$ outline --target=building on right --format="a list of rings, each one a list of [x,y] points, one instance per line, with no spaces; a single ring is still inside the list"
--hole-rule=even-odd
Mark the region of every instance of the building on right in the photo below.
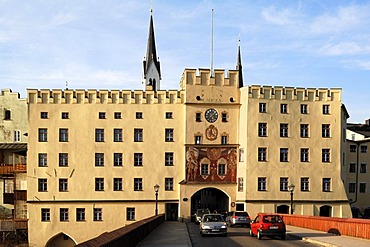
[[[241,102],[246,102],[241,105],[239,126],[240,160],[238,170],[238,181],[246,181],[244,189],[239,186],[237,194],[238,199],[245,196],[246,207],[249,212],[270,212],[337,217],[351,217],[342,177],[342,167],[345,155],[345,139],[346,121],[349,116],[341,100],[341,89],[309,89],[287,87],[252,86],[241,88]]]
[[[368,184],[370,180],[370,175],[367,167],[370,162],[370,155],[369,151],[370,141],[370,119],[367,119],[364,124],[348,124],[347,129],[346,161],[344,169],[345,177],[344,179],[347,193],[351,207],[353,218],[370,218],[370,195],[368,187]]]

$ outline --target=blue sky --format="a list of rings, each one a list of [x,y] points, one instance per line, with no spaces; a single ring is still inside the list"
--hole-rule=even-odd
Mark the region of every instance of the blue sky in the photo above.
[[[214,9],[214,68],[235,69],[238,38],[240,34],[242,54],[244,85],[289,86],[311,88],[343,88],[343,101],[350,115],[349,122],[359,123],[370,117],[370,0],[303,0],[299,1],[281,0],[185,0],[152,0],[157,50],[161,64],[162,76],[161,89],[179,89],[179,82],[184,68],[210,68],[210,43],[211,9]],[[26,98],[26,88],[65,88],[66,80],[70,89],[142,89],[142,62],[145,55],[149,20],[150,0],[0,0],[0,88],[9,88]]]

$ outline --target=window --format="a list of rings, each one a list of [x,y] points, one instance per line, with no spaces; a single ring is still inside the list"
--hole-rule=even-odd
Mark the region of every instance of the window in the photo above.
[[[322,136],[323,138],[327,138],[330,137],[330,124],[322,124]]]
[[[239,162],[244,162],[244,148],[240,148],[239,151]]]
[[[288,178],[286,177],[280,177],[280,191],[288,191]]]
[[[143,166],[143,153],[134,153],[134,166]]]
[[[288,113],[288,105],[286,104],[282,104],[281,103],[280,108],[281,113],[285,114]]]
[[[281,123],[280,126],[280,137],[288,137],[288,124],[286,123]]]
[[[202,144],[202,136],[198,135],[196,135],[195,138],[195,144]]]
[[[357,145],[350,145],[350,152],[356,152],[356,148],[357,150],[356,146]]]
[[[102,221],[102,208],[94,208],[93,213],[93,220],[96,221]]]
[[[62,112],[61,114],[61,118],[64,119],[69,119],[69,113],[67,112]]]
[[[134,142],[143,142],[143,129],[134,129]]]
[[[59,130],[59,142],[68,142],[68,129],[62,128],[60,129]]]
[[[122,166],[123,164],[123,154],[121,153],[114,153],[113,157],[114,159],[114,166]]]
[[[134,178],[134,191],[142,191],[143,189],[143,179],[141,178]]]
[[[323,111],[323,114],[328,115],[326,114],[330,114],[330,105],[323,105],[323,109],[322,107]]]
[[[197,112],[196,115],[196,122],[201,122],[201,113]]]
[[[330,162],[330,149],[322,149],[322,162]]]
[[[45,153],[39,153],[38,156],[38,166],[41,167],[46,167],[47,165],[47,154]]]
[[[85,208],[77,208],[76,211],[76,221],[85,221]]]
[[[104,112],[99,112],[98,115],[99,119],[106,119],[106,113]]]
[[[361,145],[360,147],[361,153],[367,153],[367,146],[365,145]]]
[[[95,178],[95,191],[104,191],[104,178]]]
[[[165,129],[165,142],[173,142],[174,140],[174,130],[172,129]]]
[[[143,113],[141,112],[136,112],[136,119],[143,119]]]
[[[173,166],[174,164],[174,153],[172,152],[166,152],[165,155],[165,166]]]
[[[13,134],[14,132],[14,142],[20,142],[21,140],[21,131],[19,130],[14,130]]]
[[[207,164],[201,164],[201,175],[209,175],[209,165]]]
[[[123,130],[121,129],[114,129],[114,142],[122,142],[123,140]]]
[[[258,191],[265,191],[267,190],[266,185],[266,177],[258,177]]]
[[[330,192],[331,190],[331,178],[323,178],[322,181],[322,191],[325,192]]]
[[[266,113],[267,111],[266,103],[259,103],[259,112],[262,113]]]
[[[349,183],[349,193],[355,193],[356,191],[356,184],[354,183]]]
[[[135,208],[126,208],[126,219],[127,221],[131,221],[135,220]]]
[[[69,219],[69,209],[67,208],[60,208],[60,221],[68,221]]]
[[[114,112],[114,119],[122,119],[122,115],[121,112]]]
[[[218,175],[221,176],[225,176],[226,174],[226,165],[224,164],[218,164]]]
[[[221,116],[222,122],[228,122],[228,114],[226,113],[222,113]]]
[[[366,183],[360,183],[359,186],[359,193],[366,193]]]
[[[47,139],[47,129],[45,128],[39,128],[38,131],[38,136],[39,134],[38,138],[39,142],[45,142],[49,141]]]
[[[350,163],[349,169],[349,173],[355,173],[356,171],[356,163]]]
[[[104,129],[95,129],[95,141],[98,142],[104,142]]]
[[[59,181],[59,190],[60,192],[64,192],[68,191],[68,179],[62,178],[60,178]]]
[[[258,150],[258,161],[267,161],[267,148],[265,147],[259,147]]]
[[[309,136],[309,125],[307,124],[301,124],[300,127],[300,137],[304,138],[308,138]]]
[[[10,120],[11,118],[11,111],[9,110],[5,110],[5,113],[4,120]]]
[[[222,135],[221,138],[221,144],[224,145],[228,143],[228,136],[226,135]]]
[[[243,192],[244,182],[244,181],[243,177],[239,177],[238,180],[238,192]]]
[[[258,123],[258,136],[261,137],[266,137],[267,135],[267,123]]]
[[[38,191],[41,192],[46,192],[47,190],[47,179],[43,178],[39,178],[41,179],[38,179]]]
[[[165,178],[165,191],[172,191],[174,190],[173,185],[173,178]]]
[[[68,153],[59,153],[59,166],[62,167],[67,167],[68,165]]]
[[[301,148],[301,162],[308,162],[309,160],[309,149],[307,148]]]
[[[165,114],[165,118],[168,119],[172,119],[173,117],[173,113],[171,112],[166,112]]]
[[[95,166],[104,166],[104,153],[95,153]]]
[[[301,114],[308,114],[308,105],[306,104],[301,104]]]
[[[114,178],[113,180],[114,188],[113,186],[114,191],[121,191],[123,190],[122,185],[122,178]]]
[[[50,209],[48,208],[42,208],[41,211],[41,221],[50,221]]]
[[[367,173],[367,164],[365,163],[361,163],[360,168],[360,173]]]
[[[305,177],[301,178],[301,191],[309,191],[309,179],[308,177]]]
[[[40,114],[40,118],[43,119],[47,119],[48,117],[48,112],[41,112]]]
[[[280,148],[280,162],[288,162],[288,148]]]

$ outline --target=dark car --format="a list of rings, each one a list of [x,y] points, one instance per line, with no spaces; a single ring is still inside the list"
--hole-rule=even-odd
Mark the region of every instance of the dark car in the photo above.
[[[226,220],[228,226],[232,227],[236,225],[250,227],[250,218],[249,214],[245,211],[232,211],[228,213]]]
[[[280,216],[276,214],[259,213],[255,219],[251,222],[250,227],[250,236],[256,236],[260,240],[264,236],[278,236],[283,240],[285,240],[286,236],[286,228],[285,224]]]

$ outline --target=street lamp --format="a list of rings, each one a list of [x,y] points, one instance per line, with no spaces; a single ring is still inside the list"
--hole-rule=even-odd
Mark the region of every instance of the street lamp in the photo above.
[[[290,184],[288,187],[288,189],[290,192],[291,199],[290,200],[291,205],[290,208],[290,214],[293,214],[293,194],[295,186],[294,184]]]
[[[160,187],[157,183],[155,186],[154,184],[154,189],[156,198],[156,202],[155,213],[156,217],[158,214],[158,192]]]

